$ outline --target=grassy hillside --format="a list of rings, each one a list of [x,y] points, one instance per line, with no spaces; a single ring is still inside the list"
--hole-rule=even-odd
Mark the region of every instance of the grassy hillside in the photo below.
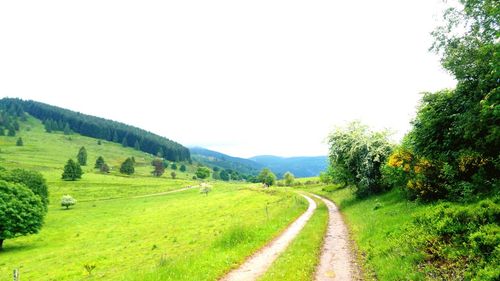
[[[150,175],[152,156],[114,143],[104,142],[99,146],[96,139],[75,135],[66,136],[60,133],[45,133],[41,122],[32,117],[21,125],[21,130],[16,137],[0,136],[0,166],[7,168],[25,168],[40,171],[48,181],[51,202],[44,226],[39,234],[5,240],[4,251],[0,253],[0,280],[10,278],[13,269],[18,267],[24,280],[212,280],[222,275],[276,235],[308,206],[303,199],[288,192],[271,189],[265,191],[250,184],[212,182],[213,190],[207,196],[200,194],[198,188],[161,196],[136,197],[200,184],[191,180],[194,167],[189,165],[186,174],[177,170],[178,179],[172,180],[169,175],[170,169],[160,179]],[[88,152],[88,166],[84,167],[85,173],[80,181],[70,182],[60,180],[64,164],[70,158],[75,158],[80,146],[85,146]],[[118,169],[120,162],[133,155],[137,162],[136,174],[130,177],[119,174]],[[111,174],[103,174],[93,169],[94,161],[100,154],[112,168]],[[69,194],[79,201],[71,210],[64,210],[58,205],[63,194]],[[18,135],[24,139],[24,146],[15,146]],[[269,206],[269,217],[265,210],[265,205]],[[85,269],[96,265],[90,273]]]
[[[256,175],[264,166],[251,160],[242,158],[234,157],[221,153],[202,148],[196,147],[194,148],[190,148],[191,156],[192,159],[210,167],[218,167],[224,169],[228,169],[236,171],[241,174]]]

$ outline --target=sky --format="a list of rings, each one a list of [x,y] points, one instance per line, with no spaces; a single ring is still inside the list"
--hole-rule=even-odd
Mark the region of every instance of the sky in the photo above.
[[[69,1],[0,1],[0,97],[15,97],[35,100],[81,112],[130,124],[153,132],[188,146],[200,146],[241,157],[269,154],[283,156],[326,155],[328,150],[325,140],[332,128],[357,119],[377,130],[388,129],[394,132],[394,140],[398,140],[408,131],[422,92],[454,87],[455,81],[440,65],[438,56],[428,51],[432,43],[430,33],[438,23],[443,5],[441,0],[416,0],[298,1],[294,0],[212,1],[109,1],[105,0]]]

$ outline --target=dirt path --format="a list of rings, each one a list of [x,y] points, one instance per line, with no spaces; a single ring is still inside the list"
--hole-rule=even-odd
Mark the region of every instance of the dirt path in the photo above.
[[[324,242],[319,265],[316,270],[315,280],[320,281],[327,281],[334,280],[338,281],[355,280],[360,280],[358,267],[355,262],[355,258],[349,245],[349,236],[347,228],[338,209],[334,203],[326,199],[316,195],[311,195],[322,200],[327,206],[329,213],[329,218],[328,227]]]
[[[300,194],[307,199],[309,206],[307,210],[286,229],[283,233],[257,252],[238,268],[228,273],[221,281],[246,281],[255,280],[266,272],[274,261],[287,247],[302,229],[313,214],[316,207],[316,203],[310,197]]]

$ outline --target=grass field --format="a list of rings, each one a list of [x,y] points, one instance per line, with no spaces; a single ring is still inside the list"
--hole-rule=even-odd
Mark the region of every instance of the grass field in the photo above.
[[[403,240],[405,233],[405,226],[411,222],[414,215],[425,211],[433,206],[415,203],[407,200],[403,200],[399,190],[394,190],[382,195],[369,197],[363,200],[355,199],[351,189],[336,189],[331,186],[318,185],[304,189],[329,198],[339,206],[352,235],[359,249],[360,259],[364,265],[364,272],[367,280],[424,280],[423,275],[415,270],[413,263],[416,258],[415,253],[408,252]]]
[[[7,168],[24,168],[40,171],[48,181],[51,202],[44,226],[39,234],[5,240],[4,251],[0,253],[0,280],[9,279],[14,268],[19,268],[23,280],[213,280],[240,264],[246,257],[272,239],[308,207],[304,199],[286,190],[256,188],[253,184],[212,182],[213,187],[208,196],[202,195],[196,187],[188,190],[161,196],[137,198],[133,196],[150,194],[199,185],[197,181],[190,180],[195,166],[188,165],[187,173],[177,171],[178,179],[174,180],[169,177],[170,169],[160,178],[151,177],[150,155],[109,142],[98,145],[95,139],[74,135],[68,136],[58,133],[46,134],[38,120],[30,119],[28,123],[23,123],[20,135],[26,145],[19,147],[15,146],[16,137],[0,136],[0,166]],[[88,166],[84,167],[85,173],[81,181],[69,182],[60,179],[64,164],[70,158],[75,159],[78,150],[83,144],[88,152]],[[119,164],[128,156],[135,156],[138,165],[134,176],[123,176],[117,172]],[[113,169],[112,173],[104,175],[93,169],[94,161],[100,154]],[[59,205],[62,194],[69,194],[79,201],[71,210],[63,210]]]

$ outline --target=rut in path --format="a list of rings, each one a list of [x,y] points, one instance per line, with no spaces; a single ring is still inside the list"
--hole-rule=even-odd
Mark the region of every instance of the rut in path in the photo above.
[[[313,214],[316,207],[316,203],[310,197],[300,194],[307,199],[309,206],[307,210],[296,220],[278,237],[265,246],[248,259],[238,268],[228,273],[221,281],[248,281],[255,280],[266,272],[274,261],[287,247],[290,243],[299,233]]]
[[[329,213],[329,219],[327,232],[325,237],[319,265],[316,270],[315,280],[320,281],[339,281],[360,280],[360,274],[351,250],[349,246],[349,236],[347,228],[338,209],[334,203],[322,197],[313,194],[312,196],[322,200],[327,206]]]

